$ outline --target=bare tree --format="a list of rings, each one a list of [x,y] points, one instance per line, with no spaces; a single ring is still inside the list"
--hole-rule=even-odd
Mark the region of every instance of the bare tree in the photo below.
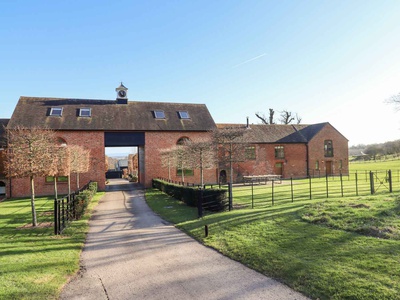
[[[295,115],[294,113],[287,110],[284,110],[280,112],[280,116],[279,121],[281,124],[291,124],[295,120],[297,124],[301,124],[302,118],[296,113]],[[256,117],[260,119],[262,123],[266,125],[271,124],[275,124],[274,117],[275,112],[274,110],[270,108],[269,111],[269,116],[267,117],[263,114],[259,112],[255,113]]]
[[[287,110],[282,110],[280,114],[280,119],[281,124],[290,124],[295,120],[295,116],[294,118],[293,113]]]
[[[80,182],[79,177],[80,173],[84,173],[88,172],[89,168],[90,160],[90,151],[78,145],[73,145],[68,147],[70,155],[70,172],[72,173],[76,173],[77,187],[78,190],[80,186]]]
[[[232,127],[230,128],[217,129],[212,132],[212,136],[214,145],[218,148],[218,160],[220,164],[228,164],[230,172],[230,182],[233,183],[233,162],[240,162],[245,160],[245,148],[247,143],[245,138],[245,134],[246,130],[245,127]]]
[[[54,192],[56,200],[58,198],[57,179],[58,176],[70,176],[70,154],[66,146],[61,145],[61,146],[54,145],[53,150],[53,159],[54,157],[53,165],[53,169],[49,170],[47,175],[52,176],[53,176],[54,186]],[[69,189],[68,193],[70,193],[70,183],[69,185]],[[68,182],[70,182],[69,180],[68,178]]]
[[[162,149],[160,152],[161,156],[161,162],[163,167],[167,167],[168,169],[168,179],[171,180],[171,169],[176,166],[174,151],[174,149],[170,148],[166,149]]]
[[[204,184],[204,169],[209,169],[215,166],[217,160],[216,153],[216,149],[212,142],[208,139],[197,140],[199,141],[189,142],[187,145],[188,154],[187,159],[189,160],[189,164],[192,168],[200,170],[200,183],[202,187]]]
[[[266,114],[262,114],[259,112],[255,113],[256,117],[260,119],[262,122],[262,124],[275,124],[274,119],[274,115],[275,111],[271,108],[269,110],[269,114],[268,118],[264,115]]]
[[[394,95],[385,100],[385,102],[390,104],[394,104],[395,106],[396,111],[400,111],[400,93],[396,95]]]
[[[31,195],[32,225],[37,227],[37,220],[35,204],[35,191],[34,182],[36,177],[42,177],[48,175],[56,167],[54,163],[54,147],[56,144],[55,133],[53,131],[36,127],[32,128],[16,127],[17,128],[7,130],[8,138],[8,143],[6,165],[9,177],[20,178],[24,178],[29,177],[30,181]]]

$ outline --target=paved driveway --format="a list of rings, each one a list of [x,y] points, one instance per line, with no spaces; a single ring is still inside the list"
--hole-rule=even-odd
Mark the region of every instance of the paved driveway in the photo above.
[[[289,288],[242,265],[225,257],[217,252],[202,245],[161,219],[150,210],[144,199],[144,191],[123,180],[116,180],[109,186],[109,190],[97,207],[90,222],[90,231],[81,258],[82,270],[64,289],[60,299],[91,299],[95,300],[106,299],[183,299],[308,299]]]

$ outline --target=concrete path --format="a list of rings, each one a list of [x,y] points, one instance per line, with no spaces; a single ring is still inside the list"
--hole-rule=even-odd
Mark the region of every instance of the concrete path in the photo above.
[[[289,288],[246,267],[202,245],[155,215],[146,204],[143,190],[121,179],[113,182],[105,196],[97,207],[90,222],[90,231],[81,257],[82,271],[64,288],[60,299],[91,299],[95,300],[106,299],[118,300],[127,299],[227,299],[308,299]]]

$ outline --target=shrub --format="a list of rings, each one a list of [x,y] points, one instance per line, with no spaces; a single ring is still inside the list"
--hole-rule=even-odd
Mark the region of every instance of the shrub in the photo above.
[[[80,219],[84,214],[89,203],[90,202],[97,191],[97,182],[90,182],[88,187],[87,189],[82,191],[77,195],[76,195],[74,200],[75,210],[75,219]]]
[[[157,179],[153,179],[152,186],[157,189],[158,189],[174,198],[187,204],[188,206],[197,207],[198,201],[202,193],[203,199],[203,208],[210,211],[224,211],[228,206],[229,201],[227,197],[227,191],[224,189],[208,189],[202,190],[195,187],[188,187],[169,183],[165,181]]]

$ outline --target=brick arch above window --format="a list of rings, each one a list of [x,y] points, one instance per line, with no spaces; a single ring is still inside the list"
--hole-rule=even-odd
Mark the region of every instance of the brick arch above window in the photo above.
[[[189,137],[184,137],[186,136],[182,137],[178,139],[176,144],[178,145],[182,145],[186,144],[186,143],[191,141]]]

